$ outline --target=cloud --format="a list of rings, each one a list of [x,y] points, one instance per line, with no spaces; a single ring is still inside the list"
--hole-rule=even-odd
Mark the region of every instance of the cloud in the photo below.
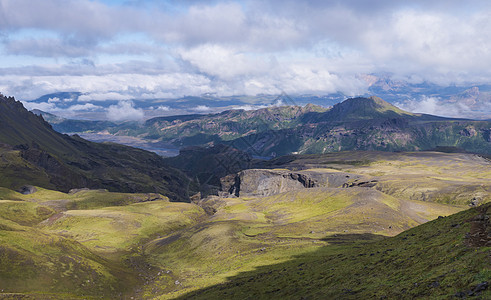
[[[91,40],[110,36],[129,28],[133,25],[131,16],[139,12],[130,10],[124,7],[111,7],[104,4],[100,1],[76,0],[45,0],[41,1],[21,0],[0,0],[0,7],[2,14],[2,20],[0,24],[0,28],[8,30],[17,30],[27,28],[35,28],[45,30],[54,30],[66,36],[74,35],[80,38],[84,37]],[[127,22],[122,22],[125,18]]]
[[[28,39],[10,40],[4,44],[5,51],[10,54],[14,54],[44,57],[75,57],[86,56],[91,52],[85,47],[81,47],[75,43],[72,43],[55,38],[45,38],[41,39],[27,38]]]
[[[118,92],[90,92],[92,93],[87,93],[83,95],[79,96],[78,100],[81,101],[97,101],[118,100],[130,100],[133,96]]]
[[[150,74],[116,74],[110,75],[93,75],[79,76],[63,75],[57,76],[53,75],[49,76],[16,76],[12,75],[6,76],[0,76],[0,91],[7,95],[13,95],[17,98],[24,100],[32,100],[42,95],[59,91],[78,91],[84,93],[79,98],[80,101],[105,100],[127,100],[145,98],[155,98],[176,97],[186,95],[198,95],[214,91],[212,85],[209,79],[202,75],[189,73],[173,73],[156,75]]]
[[[49,112],[54,111],[57,109],[55,104],[54,103],[42,102],[41,103],[29,102],[24,101],[23,104],[26,109],[31,110],[37,109],[42,111]]]
[[[193,107],[193,111],[198,112],[207,112],[211,111],[211,108],[205,105],[199,105],[194,108]]]
[[[475,112],[473,112],[471,108],[461,102],[449,103],[448,101],[444,101],[440,98],[423,96],[418,99],[411,99],[401,102],[394,104],[398,107],[404,110],[416,113],[422,113],[446,117],[461,117],[476,118]]]
[[[141,121],[144,117],[144,113],[142,109],[135,108],[133,101],[121,101],[116,105],[111,105],[107,110],[106,116],[109,120],[114,121]]]
[[[102,109],[102,107],[100,106],[95,105],[91,103],[88,103],[84,104],[79,104],[73,105],[66,109],[69,111],[88,111]]]
[[[240,110],[244,110],[247,111],[260,109],[268,107],[269,106],[263,105],[243,105],[239,106],[234,106],[234,109]]]
[[[166,98],[213,93],[219,95],[301,93],[322,93],[341,92],[350,96],[364,93],[368,87],[359,74],[388,73],[398,79],[443,84],[490,83],[491,70],[487,67],[491,62],[491,3],[487,1],[404,1],[382,0],[369,2],[360,0],[332,1],[254,0],[232,1],[125,1],[120,2],[97,0],[0,0],[0,55],[5,64],[0,70],[0,92],[26,99],[34,99],[44,94],[62,91],[78,91],[84,93],[80,100],[129,100],[153,98]]]

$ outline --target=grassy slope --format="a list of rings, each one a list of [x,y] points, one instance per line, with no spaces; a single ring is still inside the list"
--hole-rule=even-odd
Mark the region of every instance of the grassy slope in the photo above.
[[[174,282],[167,283],[167,293],[162,299],[171,298],[195,289],[226,281],[228,277],[262,266],[289,260],[302,253],[316,251],[321,247],[343,241],[344,235],[350,234],[357,238],[365,239],[380,238],[386,235],[393,235],[441,215],[448,215],[459,211],[463,208],[415,201],[401,201],[368,188],[343,189],[339,188],[314,188],[306,190],[288,192],[264,198],[239,198],[223,199],[218,211],[209,221],[198,224],[190,229],[154,240],[145,246],[145,252],[152,264],[176,271],[176,275],[180,283],[176,286]]]
[[[13,188],[15,189],[27,184],[41,186],[48,188],[55,188],[54,184],[50,182],[50,176],[43,170],[22,158],[19,151],[12,150],[10,147],[4,147],[0,146],[0,175],[0,186],[5,187]]]
[[[427,221],[462,210],[468,203],[468,198],[437,198],[438,194],[452,194],[456,192],[448,186],[489,183],[489,162],[475,156],[458,154],[345,152],[335,154],[286,157],[268,162],[269,167],[295,169],[314,169],[318,172],[344,171],[363,175],[367,178],[380,180],[374,188],[315,188],[288,192],[263,198],[211,198],[201,204],[217,209],[216,215],[206,217],[202,209],[193,204],[170,203],[157,194],[126,194],[101,191],[84,191],[68,194],[41,189],[30,195],[23,195],[0,187],[0,216],[2,220],[2,244],[17,251],[15,255],[3,254],[4,270],[14,266],[13,271],[3,274],[0,280],[9,280],[10,291],[32,293],[58,293],[59,297],[93,294],[106,286],[107,298],[118,296],[111,288],[139,298],[157,298],[166,299],[183,296],[203,288],[203,298],[247,298],[245,292],[251,290],[251,297],[266,298],[307,295],[322,299],[324,294],[332,298],[401,297],[404,287],[408,297],[454,293],[471,287],[481,280],[489,280],[489,272],[480,249],[471,253],[463,247],[461,236],[470,230],[467,224],[451,217],[437,220],[424,227],[419,227],[392,239],[383,239]],[[414,188],[407,182],[416,182],[434,190],[424,192],[426,199],[443,203],[414,200]],[[82,262],[86,267],[54,264],[64,259],[63,249],[70,249],[65,255]],[[95,278],[97,285],[93,290],[80,285]],[[418,177],[445,179],[440,185],[431,180],[417,182]],[[406,181],[407,189],[396,186],[394,180]],[[489,201],[489,190],[482,192],[482,202]],[[400,271],[414,263],[416,269]],[[35,273],[40,268],[46,268],[50,272]],[[464,258],[460,262],[451,259],[460,255]],[[438,281],[438,287],[428,288],[434,281]],[[39,246],[47,242],[46,253]],[[64,242],[48,243],[45,238]],[[471,254],[477,253],[476,262],[472,261]],[[366,243],[367,239],[381,241],[376,243]],[[446,220],[452,224],[438,227]],[[223,286],[231,294],[223,295]],[[33,282],[27,287],[25,283],[28,278]],[[429,252],[428,260],[420,254]],[[30,259],[36,263],[24,265]],[[468,197],[475,193],[469,188]],[[462,204],[451,207],[446,203]],[[385,272],[393,277],[382,277]]]
[[[183,203],[172,203],[159,194],[134,194],[112,193],[105,191],[85,190],[69,194],[38,188],[37,192],[30,195],[23,195],[4,188],[0,189],[0,219],[0,281],[0,289],[4,294],[0,293],[0,298],[6,297],[9,293],[24,293],[36,298],[44,296],[63,299],[82,297],[97,297],[112,298],[135,293],[133,288],[141,283],[153,268],[147,269],[139,247],[141,243],[147,239],[156,237],[193,224],[204,214],[201,208],[194,205]]]
[[[454,154],[434,152],[415,152],[393,153],[365,151],[349,151],[337,153],[288,156],[267,162],[259,166],[268,168],[285,167],[291,169],[332,168],[342,171],[366,176],[370,180],[377,180],[378,182],[375,188],[398,199],[428,201],[459,205],[466,205],[476,198],[480,204],[491,201],[491,161],[480,156],[469,154]]]
[[[116,265],[97,255],[76,241],[54,234],[50,234],[29,224],[33,224],[54,212],[50,208],[31,203],[19,201],[0,200],[0,288],[2,293],[55,294],[53,297],[62,299],[77,296],[99,296],[107,297],[129,291],[125,285],[132,285],[137,282],[131,279],[129,272],[120,266]]]
[[[279,264],[264,266],[229,278],[227,283],[222,284],[193,293],[184,295],[181,299],[297,299],[300,294],[303,298],[316,299],[406,299],[422,298],[448,299],[458,293],[468,294],[479,284],[491,280],[490,246],[471,247],[465,237],[471,230],[471,219],[482,212],[489,217],[491,205],[487,205],[480,210],[471,209],[449,217],[433,221],[409,230],[395,237],[376,242],[362,244],[358,243],[335,247],[326,247],[298,256],[294,259]],[[488,300],[491,296],[491,290],[487,289],[478,298]],[[491,231],[487,222],[487,232]]]

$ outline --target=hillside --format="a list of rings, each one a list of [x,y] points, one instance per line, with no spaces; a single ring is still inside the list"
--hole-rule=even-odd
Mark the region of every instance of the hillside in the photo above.
[[[301,297],[309,299],[412,299],[416,298],[435,299],[462,299],[466,298],[487,299],[491,298],[491,290],[488,283],[491,278],[491,265],[489,261],[490,228],[489,224],[490,204],[478,208],[474,208],[458,214],[436,220],[409,230],[395,237],[372,243],[362,243],[321,248],[316,251],[300,255],[286,262],[261,267],[233,276],[225,283],[184,295],[178,299],[297,299]],[[355,237],[347,234],[346,239]]]
[[[92,121],[83,121],[70,129],[76,131],[108,132],[114,135],[126,135],[173,144],[178,147],[223,143],[246,152],[253,156],[272,157],[295,153],[303,154],[358,150],[403,151],[429,150],[444,147],[452,147],[459,150],[476,153],[491,154],[491,122],[460,119],[453,119],[406,112],[376,97],[348,99],[328,109],[316,105],[272,107],[249,111],[241,110],[229,110],[218,114],[178,116],[153,118],[141,125],[133,123],[126,123],[119,125],[108,125],[103,131],[104,123]],[[53,121],[54,126],[59,126],[59,121]]]
[[[143,150],[115,144],[100,144],[87,141],[76,136],[67,136],[54,131],[49,124],[40,117],[27,111],[21,104],[11,97],[0,96],[0,152],[2,159],[0,163],[0,171],[2,175],[0,185],[8,188],[17,189],[25,185],[38,185],[43,187],[67,191],[74,188],[104,188],[112,191],[131,192],[157,192],[168,196],[173,200],[185,201],[189,199],[189,192],[193,193],[193,184],[183,173],[167,165],[160,156]]]
[[[144,283],[155,269],[149,267],[142,258],[139,248],[143,241],[195,224],[204,213],[199,207],[186,203],[171,203],[167,198],[157,194],[134,194],[114,193],[98,190],[78,190],[67,194],[37,187],[34,193],[25,195],[0,187],[0,299],[92,299],[96,298],[111,299],[120,298],[137,293],[134,289]]]
[[[0,187],[0,251],[5,254],[0,261],[0,275],[1,297],[22,297],[58,299],[101,297],[106,298],[163,299],[188,298],[211,299],[246,299],[250,297],[268,299],[309,297],[313,299],[338,298],[381,298],[448,297],[473,293],[488,297],[489,291],[485,283],[491,279],[488,256],[489,224],[487,209],[491,200],[491,161],[473,154],[425,152],[403,153],[370,152],[366,151],[287,156],[267,161],[250,160],[247,169],[221,178],[219,196],[211,196],[188,203],[172,203],[164,196],[153,193],[127,194],[96,190],[76,190],[66,193],[31,186],[27,195]],[[217,147],[212,154],[200,153],[210,160],[237,150]]]

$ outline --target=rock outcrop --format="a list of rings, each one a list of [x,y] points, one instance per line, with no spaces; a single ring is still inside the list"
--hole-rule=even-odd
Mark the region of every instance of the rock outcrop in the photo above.
[[[254,169],[248,169],[235,174],[229,175],[221,178],[221,184],[222,196],[229,196],[264,197],[284,192],[306,188],[321,187],[341,187],[354,180],[363,180],[362,176],[341,172],[296,171],[282,170]]]

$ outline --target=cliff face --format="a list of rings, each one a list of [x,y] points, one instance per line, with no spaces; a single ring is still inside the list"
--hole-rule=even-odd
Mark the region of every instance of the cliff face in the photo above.
[[[221,189],[224,196],[234,195],[244,197],[263,197],[294,190],[318,187],[338,187],[349,186],[350,182],[361,180],[363,176],[341,172],[337,172],[299,171],[297,172],[285,170],[250,169],[234,174],[221,178]]]

